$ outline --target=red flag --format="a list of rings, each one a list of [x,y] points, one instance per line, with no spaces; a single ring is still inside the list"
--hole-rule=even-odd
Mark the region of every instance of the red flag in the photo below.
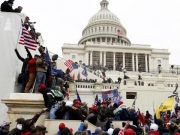
[[[138,113],[139,119],[143,126],[146,125],[144,116],[142,115],[139,109],[138,108]]]

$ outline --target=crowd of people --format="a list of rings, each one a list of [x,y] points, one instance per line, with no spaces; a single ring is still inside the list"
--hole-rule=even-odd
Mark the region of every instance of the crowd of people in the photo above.
[[[36,122],[41,115],[41,114],[46,112],[46,115],[51,119],[74,120],[79,120],[80,124],[78,129],[75,131],[70,127],[69,127],[63,123],[59,123],[59,131],[54,131],[54,134],[59,135],[76,135],[80,134],[87,135],[145,135],[143,134],[152,135],[180,135],[180,107],[176,104],[174,112],[169,111],[161,113],[161,118],[156,120],[156,115],[151,115],[147,110],[145,114],[141,113],[139,109],[135,111],[135,107],[128,107],[121,101],[117,103],[113,103],[109,100],[105,100],[101,103],[100,101],[94,103],[93,107],[88,107],[87,103],[83,102],[82,104],[78,99],[74,99],[74,101],[63,101],[63,95],[59,96],[60,99],[55,98],[55,96],[47,89],[45,85],[40,85],[38,89],[43,95],[45,100],[45,104],[46,108],[43,108],[41,112],[37,114],[31,119],[18,118],[16,121],[17,123],[16,127],[10,131],[11,122],[3,122],[0,126],[0,135],[44,135],[48,132],[44,125],[35,125]],[[114,128],[113,121],[124,121],[122,128]],[[93,131],[88,130],[88,122],[98,127]]]
[[[61,69],[57,69],[56,61],[58,56],[54,55],[51,60],[47,59],[46,47],[39,46],[40,55],[37,54],[33,57],[28,49],[29,48],[24,47],[27,53],[27,57],[23,58],[19,53],[17,49],[14,50],[19,60],[23,62],[22,66],[21,73],[18,78],[18,82],[22,85],[21,92],[24,93],[34,92],[42,94],[44,101],[44,107],[41,112],[37,114],[31,119],[18,118],[16,121],[17,123],[15,128],[10,131],[11,122],[3,122],[0,126],[0,135],[44,135],[48,132],[43,124],[34,126],[41,114],[46,113],[46,118],[49,119],[74,120],[78,120],[81,121],[78,130],[74,131],[69,127],[63,123],[59,123],[59,131],[54,131],[54,134],[59,135],[77,135],[81,134],[86,135],[141,135],[145,134],[152,135],[180,135],[180,107],[176,104],[174,112],[169,111],[161,113],[161,118],[157,120],[156,115],[151,115],[147,110],[145,114],[141,113],[139,109],[137,111],[134,106],[128,107],[121,101],[115,103],[110,100],[105,100],[102,102],[98,100],[94,102],[93,106],[89,107],[87,103],[83,102],[79,99],[74,99],[73,101],[65,101],[65,96],[69,100],[69,94],[68,90],[69,86],[68,82],[73,81],[70,75],[70,71],[68,68],[65,73]],[[110,78],[105,79],[106,75],[105,74],[106,70],[112,70],[113,66],[107,66],[103,67],[94,65],[93,67],[89,67],[94,74],[100,75],[103,79],[103,83],[113,83],[112,79]],[[29,21],[29,17],[25,17],[24,25],[29,32],[33,39],[38,43],[38,38],[41,34],[36,31],[33,24],[35,23]],[[14,0],[4,1],[1,5],[1,12],[8,12],[21,13],[22,9],[22,6],[19,6],[15,9],[12,8]],[[123,129],[113,127],[113,121],[128,121],[123,124]],[[85,80],[78,79],[77,82],[87,82],[94,83],[97,81],[94,79],[83,79]],[[97,127],[95,131],[88,130],[88,121]],[[138,79],[138,85],[143,85],[140,80],[142,80],[140,75]],[[119,77],[116,83],[120,84],[122,79]],[[118,67],[116,64],[116,70],[120,70],[122,65]],[[128,76],[124,75],[124,79],[128,79]],[[129,124],[131,120],[132,124]]]

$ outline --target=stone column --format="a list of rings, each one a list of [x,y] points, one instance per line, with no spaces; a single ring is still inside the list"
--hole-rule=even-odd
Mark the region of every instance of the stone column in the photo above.
[[[145,66],[146,72],[148,72],[148,68],[147,59],[147,54],[145,54]]]
[[[100,43],[102,43],[102,37],[100,37]]]
[[[106,66],[106,52],[104,52],[104,66]]]
[[[134,53],[132,53],[132,69],[133,73],[135,71],[134,68],[135,70],[134,63]]]
[[[149,54],[149,72],[153,71],[152,70],[152,66],[151,59],[151,54]]]
[[[93,51],[91,51],[90,54],[90,64],[92,67],[92,59]]]
[[[110,44],[112,44],[112,38],[110,38]]]
[[[113,52],[113,70],[115,70],[115,64],[116,64],[115,60],[116,52]]]
[[[125,68],[125,53],[123,53],[123,68]]]
[[[97,43],[97,38],[95,38],[95,43]]]
[[[88,61],[89,63],[89,52],[87,50],[85,53],[85,59],[84,63],[87,65],[89,65]]]
[[[102,65],[102,51],[100,51],[100,65]]]
[[[136,70],[138,73],[138,67],[139,69],[138,64],[138,54],[136,52]]]

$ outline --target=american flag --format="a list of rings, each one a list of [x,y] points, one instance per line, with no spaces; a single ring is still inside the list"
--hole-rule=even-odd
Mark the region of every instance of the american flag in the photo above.
[[[31,36],[28,31],[22,23],[22,31],[20,36],[19,39],[18,43],[22,45],[23,45],[29,49],[33,50],[37,50],[36,49],[38,45],[36,42]]]
[[[72,64],[75,63],[71,60],[67,60],[64,64],[67,66],[70,71],[71,72],[72,72],[74,68],[73,68]]]
[[[96,106],[98,102],[98,95],[96,95],[94,103],[94,106]]]
[[[118,29],[117,32],[118,32],[118,36],[123,36],[124,33],[122,29]]]

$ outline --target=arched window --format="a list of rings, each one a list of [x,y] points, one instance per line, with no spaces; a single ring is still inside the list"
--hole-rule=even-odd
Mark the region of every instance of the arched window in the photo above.
[[[92,34],[93,32],[93,27],[92,29]]]
[[[97,32],[97,28],[95,28],[95,32]]]
[[[113,27],[111,27],[111,32],[113,32]]]
[[[105,31],[105,27],[103,27],[103,33]]]
[[[109,32],[109,27],[107,27],[107,32]]]
[[[99,32],[101,32],[101,27],[99,27]]]

